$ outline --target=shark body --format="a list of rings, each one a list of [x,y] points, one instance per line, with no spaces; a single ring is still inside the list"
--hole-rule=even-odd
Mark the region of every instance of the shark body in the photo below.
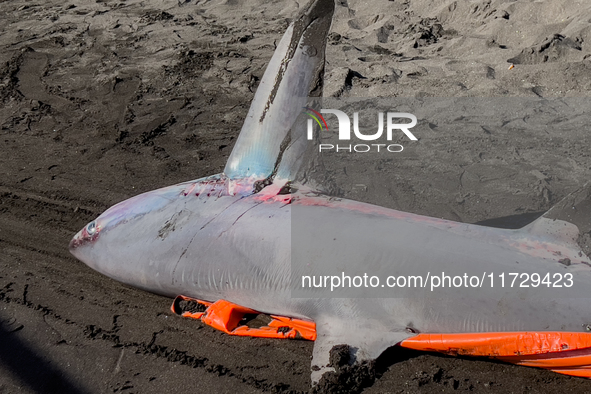
[[[304,137],[289,133],[309,93],[320,90],[325,38],[330,26],[334,2],[317,0],[305,9],[286,32],[267,68],[239,137],[223,173],[145,193],[115,205],[75,235],[69,246],[72,254],[92,268],[116,280],[155,293],[173,297],[180,294],[209,301],[224,300],[265,313],[315,321],[317,334],[312,363],[312,381],[316,383],[325,372],[330,371],[330,349],[342,343],[350,346],[353,364],[377,358],[385,349],[421,333],[467,333],[553,331],[585,333],[591,322],[591,305],[586,298],[591,285],[591,261],[576,243],[582,233],[591,231],[591,187],[587,187],[522,230],[507,230],[454,222],[402,212],[344,199],[336,199],[294,182],[305,148]],[[492,296],[414,297],[410,289],[399,289],[396,298],[364,297],[363,291],[356,298],[292,297],[294,278],[319,275],[322,263],[337,267],[344,272],[355,272],[362,263],[365,271],[385,278],[396,269],[418,266],[433,273],[452,266],[459,272],[513,272],[518,261],[520,271],[545,272],[556,270],[576,276],[577,296],[552,299],[551,288],[543,296],[523,288],[516,298],[511,288],[501,288]],[[292,250],[294,218],[298,221],[299,250]],[[291,264],[294,257],[311,263],[303,266]],[[575,218],[571,213],[573,205],[579,208]]]

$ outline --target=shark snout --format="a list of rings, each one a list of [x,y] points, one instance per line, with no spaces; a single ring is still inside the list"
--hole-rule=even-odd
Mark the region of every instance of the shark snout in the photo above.
[[[75,249],[77,248],[79,244],[78,235],[77,233],[70,241],[69,244],[69,249],[72,254],[74,254]]]

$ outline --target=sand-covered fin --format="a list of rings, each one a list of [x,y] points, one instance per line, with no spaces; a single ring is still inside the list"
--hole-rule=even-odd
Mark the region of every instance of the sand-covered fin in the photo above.
[[[304,9],[287,30],[280,42],[263,76],[235,146],[226,165],[224,172],[230,179],[245,178],[249,177],[258,180],[270,178],[275,174],[282,160],[283,152],[292,145],[289,131],[305,105],[307,97],[311,94],[318,95],[321,90],[321,76],[324,64],[324,48],[334,9],[333,1],[317,0]],[[299,154],[289,154],[295,166]]]
[[[321,393],[330,387],[338,387],[344,383],[339,379],[339,375],[355,376],[355,378],[348,381],[349,387],[339,387],[346,392],[359,392],[362,387],[373,384],[374,374],[374,361],[387,349],[416,334],[407,331],[369,327],[362,321],[357,321],[349,318],[325,316],[316,320],[316,327],[317,337],[314,344],[312,363],[312,382]]]

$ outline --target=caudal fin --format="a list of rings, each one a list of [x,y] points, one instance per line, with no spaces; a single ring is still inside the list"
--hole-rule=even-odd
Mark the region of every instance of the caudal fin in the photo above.
[[[583,187],[568,195],[538,219],[524,228],[532,233],[541,235],[552,236],[565,242],[576,243],[583,253],[585,253],[591,259],[591,182],[587,182]]]

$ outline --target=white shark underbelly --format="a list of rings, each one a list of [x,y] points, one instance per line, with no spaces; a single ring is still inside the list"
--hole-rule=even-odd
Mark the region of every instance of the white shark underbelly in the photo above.
[[[325,316],[362,319],[400,330],[411,329],[417,332],[467,332],[547,330],[577,331],[591,319],[591,306],[585,301],[587,289],[591,288],[591,269],[587,258],[574,253],[568,255],[568,245],[558,242],[549,250],[538,250],[521,242],[526,235],[531,245],[548,241],[517,230],[505,230],[433,219],[346,200],[330,200],[323,196],[289,195],[278,201],[252,196],[183,195],[187,185],[182,185],[176,200],[136,222],[114,227],[100,234],[127,264],[118,267],[97,256],[97,269],[115,279],[149,291],[173,297],[180,294],[211,301],[222,299],[267,313],[305,318],[316,320]],[[486,287],[491,276],[518,270],[522,272],[561,272],[576,275],[576,288],[562,297],[556,297],[557,288],[518,288],[507,286],[512,277],[506,276],[506,287],[501,287],[499,277],[494,292],[476,289],[450,288],[446,297],[438,296],[442,290],[432,291],[432,282],[424,283],[425,287],[383,287],[386,277],[403,273],[410,275],[438,275],[447,271],[448,276],[485,274]],[[302,297],[301,278],[305,276],[319,282],[327,275],[364,275],[379,277],[382,288],[374,289],[367,285],[351,289],[350,310],[342,309],[327,290],[327,282],[319,289],[311,286]],[[567,257],[571,263],[567,266],[558,261]],[[581,298],[568,297],[574,294]]]

